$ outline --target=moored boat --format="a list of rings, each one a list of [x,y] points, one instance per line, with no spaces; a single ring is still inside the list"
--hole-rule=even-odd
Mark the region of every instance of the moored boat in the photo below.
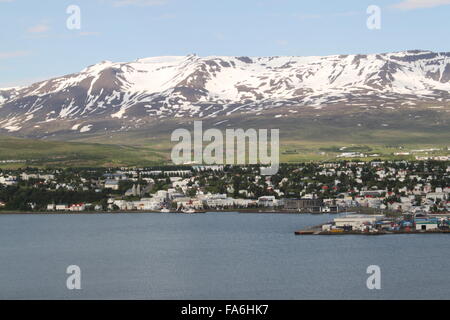
[[[184,209],[180,212],[187,214],[193,214],[197,212],[193,209]]]

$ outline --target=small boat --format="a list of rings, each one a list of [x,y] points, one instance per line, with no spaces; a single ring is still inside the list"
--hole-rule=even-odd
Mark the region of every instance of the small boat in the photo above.
[[[159,211],[162,213],[169,213],[172,211],[170,209],[164,208]]]
[[[193,209],[184,209],[183,208],[182,213],[189,214],[193,214],[197,212]]]

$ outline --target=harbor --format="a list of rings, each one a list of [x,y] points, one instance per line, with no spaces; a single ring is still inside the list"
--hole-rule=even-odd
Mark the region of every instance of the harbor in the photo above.
[[[397,217],[388,217],[384,215],[369,215],[349,214],[347,215],[338,217],[329,222],[304,229],[295,232],[296,235],[376,235],[399,234],[435,234],[450,233],[450,215],[446,214],[440,215],[416,215],[408,214]]]

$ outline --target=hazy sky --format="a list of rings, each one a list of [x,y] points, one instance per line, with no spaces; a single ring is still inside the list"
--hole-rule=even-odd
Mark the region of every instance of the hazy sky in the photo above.
[[[184,55],[195,53],[201,56],[215,55],[256,56],[293,55],[291,56],[389,52],[413,49],[425,49],[437,51],[450,51],[450,0],[340,0],[225,0],[70,0],[0,0],[0,87],[27,84],[51,77],[79,71],[87,66],[104,60],[129,61],[144,57],[164,55]],[[371,4],[381,7],[381,30],[368,30],[366,22],[369,16],[367,9]],[[81,11],[81,29],[70,30],[65,23],[70,15],[65,12],[70,5],[77,5]]]

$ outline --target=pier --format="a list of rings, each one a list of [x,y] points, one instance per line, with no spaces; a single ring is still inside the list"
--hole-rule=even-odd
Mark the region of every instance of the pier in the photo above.
[[[333,221],[310,227],[306,229],[295,231],[295,235],[377,235],[400,234],[445,234],[450,233],[450,218],[447,216],[428,216],[400,217],[388,217],[384,215],[357,215],[352,214],[342,217],[336,217]]]

